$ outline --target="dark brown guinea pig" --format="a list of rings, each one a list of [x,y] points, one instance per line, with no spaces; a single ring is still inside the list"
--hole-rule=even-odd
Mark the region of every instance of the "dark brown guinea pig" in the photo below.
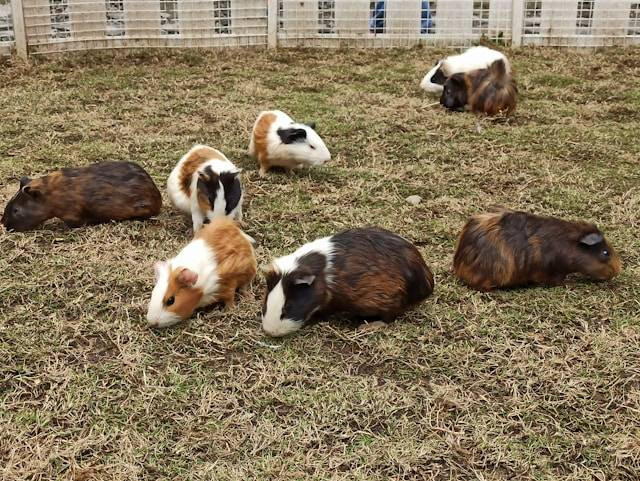
[[[472,288],[484,291],[500,288],[533,284],[553,286],[562,285],[567,275],[576,272],[597,280],[608,280],[619,274],[622,266],[619,257],[595,225],[583,222],[571,222],[549,217],[542,217],[522,212],[503,209],[494,212],[475,215],[469,219],[459,236],[454,259],[454,270],[457,277]]]
[[[2,224],[10,231],[24,231],[32,229],[48,219],[56,217],[61,219],[70,227],[109,221],[151,217],[159,213],[162,205],[161,194],[147,172],[135,163],[127,162],[103,162],[80,168],[66,168],[32,180],[25,177],[21,179],[19,192],[8,202],[2,217]]]
[[[417,248],[407,240],[385,229],[372,227],[351,229],[304,244],[293,253],[274,260],[266,275],[267,290],[263,305],[262,318],[263,330],[271,336],[278,337],[297,331],[320,316],[338,312],[345,312],[361,319],[381,319],[385,322],[390,322],[410,307],[420,303],[432,293],[434,285],[433,275]]]
[[[515,81],[509,72],[503,60],[499,59],[493,62],[488,68],[475,70],[467,73],[460,73],[450,76],[445,82],[439,103],[448,109],[462,111],[467,104],[473,113],[481,113],[491,116],[502,114],[508,115],[515,110],[517,99],[517,89]]]

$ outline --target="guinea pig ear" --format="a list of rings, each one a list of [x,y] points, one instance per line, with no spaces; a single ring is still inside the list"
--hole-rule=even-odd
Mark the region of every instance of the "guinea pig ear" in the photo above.
[[[20,189],[21,189],[26,186],[32,180],[25,176],[20,179]]]
[[[312,130],[316,130],[316,122],[312,122],[307,124]]]
[[[604,238],[602,234],[598,232],[594,232],[586,235],[580,239],[580,243],[587,246],[593,246],[600,243],[604,240]]]
[[[301,128],[295,128],[290,128],[277,130],[278,135],[284,144],[291,144],[297,142],[303,141],[307,138],[307,133],[305,129]]]
[[[308,285],[310,286],[314,281],[316,277],[315,275],[311,274],[307,275],[303,275],[295,278],[294,283],[294,285]]]
[[[39,197],[41,193],[37,186],[32,186],[31,184],[27,184],[21,189],[23,193],[35,199]]]
[[[198,274],[195,272],[187,268],[183,268],[178,275],[177,281],[184,287],[193,287],[198,279]]]
[[[169,264],[165,261],[157,261],[154,265],[154,270],[155,278],[156,282],[159,278],[163,270],[165,270],[168,265]]]

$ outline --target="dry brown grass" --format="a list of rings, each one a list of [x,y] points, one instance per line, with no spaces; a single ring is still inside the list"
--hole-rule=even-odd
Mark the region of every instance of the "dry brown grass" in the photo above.
[[[191,222],[167,206],[157,219],[67,230],[56,221],[33,233],[0,235],[0,473],[2,479],[424,480],[465,479],[496,480],[636,480],[640,471],[640,243],[639,112],[640,49],[604,50],[586,55],[559,50],[524,49],[510,54],[518,74],[521,102],[513,118],[503,123],[477,122],[471,115],[445,113],[417,89],[420,78],[444,51],[347,51],[305,50],[94,54],[38,61],[29,68],[6,63],[0,71],[0,201],[10,198],[20,176],[106,159],[133,160],[145,166],[161,186],[180,155],[198,141],[220,149],[245,169],[247,232],[258,240],[261,264],[305,242],[349,226],[379,224],[416,241],[436,276],[435,295],[385,331],[365,335],[339,322],[323,323],[282,341],[264,338],[257,321],[262,285],[252,287],[253,301],[242,301],[230,312],[207,310],[172,330],[150,331],[143,318],[153,282],[152,262],[172,255],[187,239]],[[515,290],[490,294],[473,293],[455,281],[450,272],[454,239],[467,216],[495,203],[545,214],[592,220],[602,228],[621,253],[625,266],[620,278],[602,285],[574,279],[564,288]],[[278,107],[303,120],[315,120],[336,158],[327,168],[259,179],[255,164],[244,155],[252,122],[260,109]],[[420,194],[424,201],[414,208],[403,200],[410,194]]]

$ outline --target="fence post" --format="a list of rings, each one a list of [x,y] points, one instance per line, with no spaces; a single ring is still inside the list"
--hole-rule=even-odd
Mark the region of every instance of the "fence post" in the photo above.
[[[524,7],[524,0],[512,0],[512,31],[511,35],[512,39],[512,47],[520,47],[522,44],[523,19]]]
[[[13,29],[16,49],[18,56],[24,60],[28,60],[27,39],[22,0],[11,0],[12,15],[13,21]]]
[[[277,39],[278,19],[278,0],[268,0],[267,4],[268,14],[267,28],[268,36],[268,48],[276,48],[278,43]]]

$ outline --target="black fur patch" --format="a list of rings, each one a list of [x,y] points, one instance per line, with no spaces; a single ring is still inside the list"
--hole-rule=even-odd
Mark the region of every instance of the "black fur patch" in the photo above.
[[[326,292],[325,276],[324,272],[327,261],[325,255],[317,252],[311,252],[306,254],[298,259],[298,267],[293,271],[285,275],[282,280],[285,297],[285,302],[282,317],[300,322],[307,322],[317,308],[323,306]],[[310,277],[308,276],[314,276],[313,282],[309,284],[305,283],[298,283],[298,279]]]
[[[213,209],[217,195],[217,191],[219,187],[219,177],[217,173],[212,170],[211,166],[207,166],[199,175],[197,183],[197,190],[203,192],[209,201],[210,208]]]
[[[266,309],[267,303],[266,303],[268,295],[282,278],[282,274],[278,272],[273,270],[269,270],[265,275],[266,285],[267,289],[262,308],[262,312],[263,316],[266,312]]]
[[[278,129],[277,132],[281,140],[285,144],[291,144],[297,142],[303,142],[306,140],[307,136],[306,130],[301,128],[289,128],[285,129]]]
[[[431,78],[431,82],[435,84],[444,85],[447,79],[447,78],[441,68],[438,68],[434,74]]]
[[[226,204],[225,213],[227,216],[233,209],[237,207],[242,195],[242,191],[240,181],[237,177],[238,172],[222,172],[219,177],[221,183],[223,187]]]
[[[454,74],[445,81],[443,91],[440,100],[440,104],[444,106],[445,108],[456,111],[463,111],[468,101],[467,90],[464,75],[462,74]]]

